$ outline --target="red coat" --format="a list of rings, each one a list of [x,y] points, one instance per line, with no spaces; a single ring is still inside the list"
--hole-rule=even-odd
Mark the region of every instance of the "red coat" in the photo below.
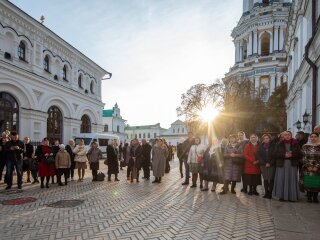
[[[244,173],[247,174],[258,174],[262,173],[260,171],[259,163],[256,164],[252,163],[258,159],[256,157],[259,151],[259,146],[257,143],[255,146],[251,143],[249,143],[245,145],[244,150],[245,163],[244,168]]]

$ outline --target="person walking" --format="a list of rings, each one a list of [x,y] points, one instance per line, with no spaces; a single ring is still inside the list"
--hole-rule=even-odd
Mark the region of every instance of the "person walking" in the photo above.
[[[263,142],[259,148],[258,159],[261,171],[263,176],[264,182],[265,195],[262,197],[265,198],[271,199],[272,198],[272,194],[274,182],[275,169],[274,146],[275,146],[271,141],[271,136],[268,134],[264,134],[262,137]]]
[[[204,154],[203,178],[204,180],[204,187],[201,191],[207,191],[209,190],[208,186],[209,182],[213,182],[211,189],[213,193],[216,189],[218,183],[222,184],[224,183],[223,172],[223,159],[222,155],[221,146],[218,140],[219,139],[214,138],[213,139],[209,139],[209,145],[206,150]],[[224,189],[220,194],[224,194],[225,193]]]
[[[161,180],[165,173],[166,163],[167,158],[169,154],[167,146],[164,143],[162,139],[158,139],[152,149],[152,168],[155,179],[152,183],[161,183]]]
[[[49,141],[48,138],[44,138],[41,145],[38,146],[35,152],[35,156],[37,159],[39,163],[38,168],[38,176],[40,177],[41,183],[40,187],[44,189],[44,179],[46,179],[46,188],[49,188],[49,183],[50,177],[54,176],[55,174],[55,164],[53,156],[52,149],[49,145]]]
[[[309,141],[302,147],[303,161],[302,167],[303,175],[303,185],[307,193],[308,202],[319,203],[318,196],[320,189],[320,149],[319,134],[315,132],[310,134]]]
[[[256,134],[251,134],[250,137],[250,142],[245,145],[244,150],[244,157],[245,161],[244,168],[244,175],[243,175],[245,183],[249,186],[249,190],[248,195],[255,195],[259,196],[259,194],[257,191],[257,186],[262,184],[261,181],[261,173],[258,158],[257,158],[259,150],[258,137]]]
[[[199,174],[200,182],[200,187],[202,190],[203,186],[203,167],[204,161],[203,156],[206,149],[206,145],[201,144],[201,140],[198,136],[195,139],[195,144],[191,146],[188,157],[188,162],[190,169],[191,174],[192,172],[192,184],[191,188],[193,188],[197,187],[197,182],[198,176]]]
[[[22,189],[22,164],[23,166],[22,154],[24,150],[24,146],[23,142],[19,140],[19,136],[17,132],[11,132],[11,140],[7,142],[5,147],[8,151],[8,158],[6,159],[7,177],[7,185],[6,190],[11,189],[13,180],[13,172],[15,168],[17,176],[17,181],[18,189]]]
[[[184,185],[189,185],[190,172],[189,168],[188,159],[190,149],[193,144],[194,146],[194,141],[193,134],[194,133],[190,132],[188,134],[188,139],[186,139],[183,143],[182,148],[182,152],[181,157],[183,160],[183,161],[185,168],[185,181],[181,184]]]
[[[114,174],[115,176],[115,181],[121,181],[118,179],[119,167],[119,163],[118,158],[117,151],[115,148],[115,144],[114,140],[109,140],[107,148],[107,152],[108,170],[108,181],[111,181],[111,175]]]
[[[149,180],[150,178],[150,170],[151,152],[152,148],[150,144],[147,143],[146,139],[142,139],[141,144],[142,162],[142,166],[144,174],[145,175],[141,178],[144,179]]]
[[[225,182],[224,187],[225,192],[229,191],[228,186],[231,182],[231,193],[236,194],[235,190],[236,184],[236,183],[241,181],[242,172],[243,160],[244,160],[243,155],[243,150],[240,144],[237,143],[237,136],[233,134],[229,136],[229,142],[227,146],[225,148],[223,156],[224,156],[224,160],[225,164],[224,169]]]
[[[87,155],[87,150],[84,144],[84,140],[82,139],[80,139],[79,144],[74,148],[73,152],[75,155],[75,168],[78,169],[78,181],[81,182],[82,182],[85,174],[85,170],[87,169],[87,160],[88,162]]]
[[[65,183],[65,185],[67,185],[67,181],[69,177],[69,170],[71,165],[71,161],[69,153],[65,150],[65,145],[60,143],[59,148],[60,149],[57,154],[56,152],[55,160],[55,164],[57,175],[57,181],[59,186],[63,186],[63,184],[61,180],[62,175],[64,175]]]
[[[102,151],[98,148],[97,143],[98,142],[94,142],[96,141],[92,142],[91,147],[88,152],[88,158],[90,166],[90,168],[92,171],[93,180],[91,181],[97,181],[97,176],[99,168],[99,161],[102,157]]]
[[[73,139],[70,139],[68,143],[69,143],[65,148],[66,150],[69,154],[71,162],[71,165],[69,169],[69,177],[71,177],[71,181],[75,180],[74,179],[74,175],[75,163],[74,159],[75,157],[75,153],[74,155],[73,151],[75,147],[75,143]]]
[[[285,131],[283,134],[284,140],[279,142],[276,146],[275,151],[276,165],[276,169],[273,192],[273,196],[277,197],[281,201],[289,201],[294,202],[298,200],[299,198],[298,170],[298,162],[302,154],[299,146],[296,140],[292,138],[292,133],[289,131]]]

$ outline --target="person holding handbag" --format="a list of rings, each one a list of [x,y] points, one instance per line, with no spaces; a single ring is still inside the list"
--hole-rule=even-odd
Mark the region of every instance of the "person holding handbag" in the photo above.
[[[98,148],[97,143],[98,142],[94,142],[96,141],[92,142],[91,147],[88,152],[88,154],[87,154],[90,166],[90,168],[92,171],[93,180],[91,181],[98,181],[97,178],[99,167],[99,161],[102,157],[102,151]]]
[[[75,160],[74,158],[75,164],[75,168],[78,169],[78,182],[82,182],[85,174],[85,169],[87,169],[87,160],[88,162],[87,155],[87,150],[85,146],[84,141],[83,139],[80,139],[79,144],[74,148],[73,152],[75,155]]]
[[[38,146],[35,152],[35,156],[37,159],[39,163],[38,168],[38,176],[40,177],[41,183],[40,187],[44,189],[44,179],[46,179],[46,188],[49,188],[49,183],[50,177],[54,176],[55,174],[55,165],[53,156],[52,149],[49,145],[49,141],[48,138],[44,138],[41,145]]]
[[[204,160],[203,158],[206,147],[205,145],[201,144],[201,140],[198,136],[195,139],[195,144],[191,146],[189,153],[188,158],[187,164],[189,165],[190,171],[192,174],[192,183],[191,188],[193,188],[197,187],[197,182],[198,176],[199,174],[200,182],[200,187],[202,190],[203,186],[203,168]]]
[[[231,182],[231,193],[236,194],[235,190],[236,184],[237,182],[241,182],[242,171],[243,161],[243,150],[240,144],[237,143],[237,135],[233,134],[229,136],[229,142],[227,146],[225,148],[223,156],[224,156],[224,160],[225,164],[224,169],[225,182],[224,187],[224,191],[227,192],[229,191],[228,186]]]

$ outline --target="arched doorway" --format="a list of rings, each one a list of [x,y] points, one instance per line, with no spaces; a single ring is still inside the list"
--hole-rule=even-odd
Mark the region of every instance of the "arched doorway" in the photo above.
[[[4,92],[0,92],[0,133],[1,133],[5,130],[15,131],[19,132],[19,106],[16,100],[11,94]]]
[[[60,141],[61,142],[62,141],[63,125],[63,117],[61,112],[59,108],[55,106],[51,106],[48,110],[47,129],[47,136],[49,139],[50,143],[53,143],[56,139]]]
[[[82,122],[81,125],[80,133],[91,133],[91,122],[89,116],[88,118],[88,114],[87,116],[86,114],[82,116],[81,121]]]

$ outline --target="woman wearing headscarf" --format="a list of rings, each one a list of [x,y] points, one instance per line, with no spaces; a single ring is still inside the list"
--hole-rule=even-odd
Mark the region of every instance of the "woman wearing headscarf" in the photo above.
[[[56,153],[55,158],[55,164],[57,171],[57,181],[59,186],[63,186],[61,179],[62,175],[64,175],[65,185],[67,185],[67,180],[69,176],[69,169],[71,165],[71,159],[69,154],[65,149],[65,145],[61,144],[60,143],[59,148],[60,150]]]
[[[114,174],[115,176],[115,181],[120,181],[118,178],[119,168],[118,153],[116,147],[115,149],[116,143],[114,140],[109,140],[107,148],[107,153],[108,171],[108,181],[111,181],[111,175]]]
[[[301,151],[299,146],[295,139],[292,138],[292,133],[289,131],[285,131],[282,135],[284,140],[279,142],[276,146],[274,155],[276,159],[276,170],[274,184],[273,192],[273,196],[277,197],[281,201],[289,201],[296,202],[299,198],[298,170],[298,162],[301,157]]]
[[[258,136],[255,134],[251,134],[250,137],[250,142],[245,145],[244,150],[244,159],[245,157],[244,172],[243,179],[249,187],[249,190],[248,195],[259,195],[256,189],[258,185],[261,185],[261,175],[258,158],[257,157],[259,151]]]
[[[303,186],[307,192],[308,202],[312,202],[317,203],[319,202],[318,198],[318,194],[320,190],[320,149],[319,134],[315,132],[310,134],[309,140],[307,144],[303,145],[302,150],[303,157],[302,161],[303,181]]]
[[[201,144],[201,140],[198,136],[195,139],[194,145],[192,145],[189,151],[188,159],[187,163],[188,163],[190,167],[190,171],[192,174],[192,184],[191,188],[193,188],[197,187],[197,182],[198,176],[199,174],[200,182],[200,187],[202,190],[203,186],[203,168],[204,160],[203,158],[206,147],[205,145]]]
[[[241,146],[237,142],[237,136],[233,134],[229,136],[229,142],[224,151],[224,160],[225,164],[224,169],[225,182],[224,189],[226,192],[229,191],[228,186],[231,182],[231,193],[235,194],[236,192],[235,191],[236,183],[241,181],[242,170],[243,162],[243,150]]]
[[[238,137],[238,143],[241,148],[244,149],[245,145],[250,142],[248,141],[250,140],[248,140],[244,131],[239,131],[237,135]],[[242,174],[242,187],[241,192],[247,193],[248,189],[248,185],[245,180],[244,173],[243,171]],[[243,159],[243,164],[245,163],[245,159]],[[244,164],[242,167],[242,172],[244,168]]]
[[[261,137],[263,142],[260,147],[259,150],[258,158],[261,171],[263,176],[264,182],[265,195],[262,197],[265,198],[272,199],[272,193],[274,182],[275,167],[274,148],[275,145],[271,143],[271,137],[269,134],[265,134]]]
[[[158,139],[155,145],[153,146],[152,151],[152,168],[155,179],[152,183],[159,183],[161,182],[161,178],[164,176],[166,167],[166,161],[169,154],[167,146],[164,143],[162,139]]]
[[[210,139],[209,141],[209,145],[204,154],[203,176],[204,182],[204,187],[202,191],[209,191],[208,184],[210,181],[213,182],[211,189],[213,193],[216,189],[217,184],[219,183],[223,184],[224,183],[223,172],[223,160],[221,146],[217,138],[214,139]],[[226,192],[224,191],[223,190],[222,194]]]

